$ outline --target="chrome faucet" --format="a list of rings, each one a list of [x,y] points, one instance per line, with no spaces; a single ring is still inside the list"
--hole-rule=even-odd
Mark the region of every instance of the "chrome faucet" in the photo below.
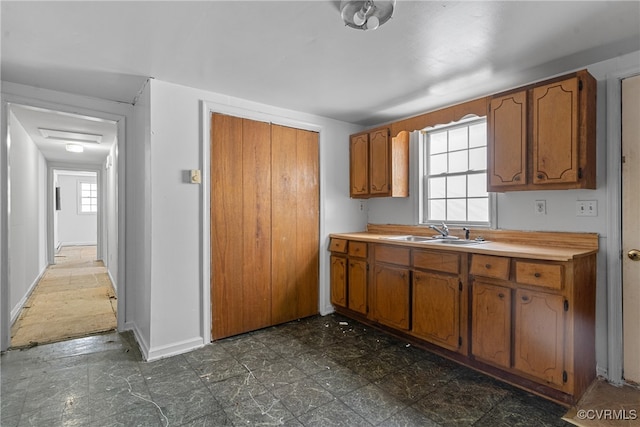
[[[449,235],[449,230],[445,222],[442,222],[442,227],[438,227],[434,225],[429,225],[429,229],[430,228],[438,232],[441,236],[446,237],[450,236]]]

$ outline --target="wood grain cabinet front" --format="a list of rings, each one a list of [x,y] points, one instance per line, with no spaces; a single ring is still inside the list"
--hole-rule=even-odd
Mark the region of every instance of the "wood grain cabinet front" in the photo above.
[[[330,262],[330,287],[331,303],[335,306],[347,308],[361,314],[366,315],[368,310],[368,243],[332,238],[329,245],[331,253]]]
[[[409,177],[409,132],[402,132],[396,136],[391,137],[389,128],[384,127],[353,135],[350,139],[350,197],[355,198],[386,197],[408,197]]]
[[[487,363],[508,369],[511,365],[511,288],[496,285],[480,280],[476,280],[473,285],[472,300],[472,325],[471,329],[472,341],[471,351],[474,357]]]
[[[526,190],[596,188],[596,81],[585,69],[565,76],[493,96],[490,100],[487,131],[488,155],[488,190],[496,192]]]

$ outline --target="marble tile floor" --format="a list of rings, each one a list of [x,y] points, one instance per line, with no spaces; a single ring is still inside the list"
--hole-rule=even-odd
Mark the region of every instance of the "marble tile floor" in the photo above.
[[[309,318],[219,341],[189,353],[151,362],[143,362],[131,333],[112,333],[7,352],[0,357],[1,407],[0,423],[3,427],[26,426],[269,426],[491,426],[569,426],[562,419],[565,408],[418,349],[351,320],[335,315]]]

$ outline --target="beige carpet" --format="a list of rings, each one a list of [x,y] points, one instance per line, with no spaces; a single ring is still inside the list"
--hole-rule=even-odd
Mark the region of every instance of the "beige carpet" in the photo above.
[[[48,268],[27,301],[11,330],[11,348],[27,347],[40,344],[60,341],[116,329],[116,297],[105,267],[101,261],[96,261],[96,246],[73,246],[63,248],[56,256],[56,264]]]
[[[570,409],[563,419],[571,424],[582,427],[625,427],[640,426],[640,389],[630,386],[616,387],[599,378],[589,388],[576,407]]]

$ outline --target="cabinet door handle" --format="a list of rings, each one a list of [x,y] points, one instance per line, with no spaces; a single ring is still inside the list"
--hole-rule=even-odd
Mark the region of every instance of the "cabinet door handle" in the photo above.
[[[543,179],[544,177],[544,175],[542,174],[538,174],[537,177],[539,179]]]
[[[491,264],[487,264],[489,263],[485,264],[485,268],[487,269],[490,269],[491,268]]]
[[[525,295],[523,297],[522,295],[522,300],[524,301],[528,301],[529,299],[529,297]]]
[[[541,277],[541,273],[537,272],[535,272],[534,275],[534,277],[539,278]]]
[[[504,299],[505,295],[503,293],[499,293],[498,296],[500,299]]]

